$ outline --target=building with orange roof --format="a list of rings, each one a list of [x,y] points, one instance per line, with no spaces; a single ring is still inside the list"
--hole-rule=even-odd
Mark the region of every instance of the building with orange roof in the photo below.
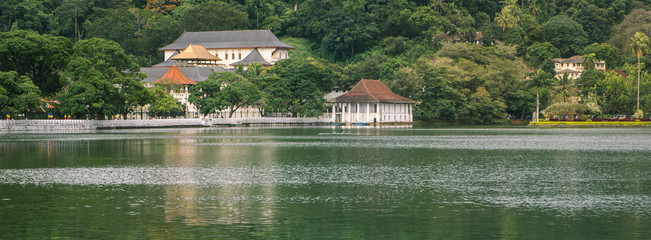
[[[170,90],[170,94],[182,104],[185,106],[186,112],[186,117],[193,116],[197,109],[194,105],[189,102],[189,87],[197,83],[189,78],[176,66],[172,66],[165,74],[157,80],[151,83],[151,85],[162,84],[167,84],[174,85],[178,88]]]
[[[346,93],[328,101],[333,104],[331,118],[334,123],[410,123],[413,121],[413,106],[416,102],[410,99],[398,95],[394,93],[383,83],[379,80],[362,79],[359,83]]]
[[[172,43],[159,49],[164,53],[164,61],[147,68],[141,68],[140,72],[147,75],[144,80],[145,86],[151,86],[155,84],[170,83],[182,85],[184,87],[170,93],[186,106],[186,117],[193,117],[198,116],[196,107],[188,102],[189,97],[188,88],[192,85],[205,80],[214,72],[233,71],[236,66],[241,66],[246,69],[250,64],[258,63],[264,66],[272,66],[278,61],[289,57],[289,50],[295,48],[282,42],[269,30],[244,30],[242,31],[220,31],[198,32],[185,32]],[[257,108],[241,108],[234,116],[247,117],[260,117],[261,115]],[[221,113],[212,117],[222,117]]]
[[[168,84],[187,85],[191,85],[189,86],[196,84],[197,82],[190,79],[182,73],[178,67],[176,66],[172,66],[166,73],[166,74],[157,80],[151,83],[154,84]]]

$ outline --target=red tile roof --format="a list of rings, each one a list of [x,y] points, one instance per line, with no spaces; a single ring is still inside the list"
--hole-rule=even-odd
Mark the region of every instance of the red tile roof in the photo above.
[[[619,76],[623,77],[627,77],[629,76],[625,71],[621,70],[606,70],[606,72],[611,73],[609,72],[614,72]]]
[[[183,74],[177,66],[172,66],[167,72],[166,74],[159,79],[153,82],[152,83],[152,84],[156,84],[161,83],[159,84],[169,83],[187,85],[193,85],[197,83],[197,82],[190,79]]]
[[[394,93],[379,80],[374,80],[362,79],[359,83],[352,88],[349,92],[338,97],[334,99],[330,100],[330,102],[357,102],[380,103],[416,103],[416,102],[407,98],[398,95]]]

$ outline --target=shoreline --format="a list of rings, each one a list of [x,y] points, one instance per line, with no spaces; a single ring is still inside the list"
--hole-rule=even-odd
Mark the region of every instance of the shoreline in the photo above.
[[[555,122],[532,122],[527,125],[527,127],[532,128],[570,128],[574,127],[583,128],[636,128],[646,128],[651,127],[651,122],[624,122],[620,121],[598,122],[574,121],[559,121]]]
[[[251,127],[274,126],[327,126],[330,122],[331,118],[211,118],[196,118],[194,119],[158,119],[136,120],[0,120],[0,132],[22,132],[55,131],[100,130],[115,129],[137,129],[160,128],[198,128],[221,127]],[[392,126],[396,124],[377,124],[381,126]]]

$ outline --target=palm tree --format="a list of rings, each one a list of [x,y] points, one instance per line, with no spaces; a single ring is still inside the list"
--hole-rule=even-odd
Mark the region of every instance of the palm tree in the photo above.
[[[532,120],[536,122],[538,121],[540,105],[539,98],[539,96],[540,88],[544,88],[548,87],[551,83],[551,74],[547,73],[540,69],[535,73],[530,73],[531,82],[529,82],[529,86],[532,87],[536,88],[536,114]]]
[[[506,28],[510,28],[508,17],[508,16],[505,15],[501,13],[497,13],[497,15],[494,20],[498,23],[501,28],[502,28],[503,32],[505,32]]]
[[[447,7],[445,2],[442,0],[432,0],[430,6],[431,8],[440,14],[443,15],[444,12],[446,7]]]
[[[637,55],[638,61],[638,71],[637,94],[637,105],[636,116],[639,116],[638,113],[640,111],[639,106],[640,84],[640,60],[644,53],[648,53],[650,51],[650,40],[648,36],[641,32],[637,32],[631,39],[631,43],[629,47],[633,53]]]
[[[596,58],[594,53],[590,53],[582,56],[583,62],[583,69],[587,71],[588,70],[594,70],[595,68],[595,62]]]
[[[567,102],[567,97],[573,84],[572,79],[570,79],[568,74],[566,71],[560,79],[556,79],[555,83],[556,85],[557,90],[562,94],[563,98],[563,102]]]
[[[505,2],[506,4],[502,9],[500,13],[498,13],[494,19],[499,24],[504,33],[506,29],[511,28],[520,23],[520,19],[519,14],[519,9],[517,6],[517,2],[513,0],[509,0]]]
[[[530,3],[529,9],[532,14],[534,17],[534,18],[539,14],[541,10],[539,6],[537,4],[537,0],[531,0]]]

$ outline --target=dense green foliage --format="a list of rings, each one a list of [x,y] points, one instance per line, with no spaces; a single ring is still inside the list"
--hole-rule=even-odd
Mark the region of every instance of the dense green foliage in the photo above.
[[[71,41],[63,37],[58,37],[50,35],[41,35],[27,31],[0,32],[0,71],[15,71],[20,75],[28,76],[40,90],[47,96],[51,96],[60,90],[63,85],[60,71],[67,63],[71,54],[72,46]]]
[[[27,76],[19,76],[17,72],[12,71],[10,72],[0,72],[0,112],[25,112],[36,109],[40,104],[40,91]]]
[[[647,86],[651,64],[649,53],[639,57],[630,51],[631,38],[638,32],[651,36],[651,2],[627,0],[606,1],[600,0],[508,0],[504,1],[472,0],[309,0],[302,1],[270,0],[7,0],[0,3],[0,72],[16,72],[19,79],[27,79],[37,86],[41,97],[57,97],[62,101],[61,110],[79,117],[83,114],[107,115],[128,112],[138,105],[152,102],[151,91],[145,91],[138,82],[137,65],[147,67],[162,61],[161,47],[172,42],[184,31],[209,31],[251,29],[270,29],[284,41],[297,48],[289,53],[292,57],[267,70],[257,69],[255,74],[240,72],[241,81],[262,91],[255,101],[232,99],[228,105],[221,96],[219,101],[196,100],[203,112],[237,106],[238,102],[306,116],[319,115],[324,109],[325,101],[320,97],[334,88],[349,89],[361,79],[382,79],[394,92],[422,103],[415,108],[417,118],[459,120],[480,123],[490,123],[508,116],[523,118],[535,111],[538,96],[541,110],[555,103],[580,103],[600,114],[632,114],[635,110],[634,81],[640,66],[640,109],[651,113],[651,86]],[[555,75],[553,58],[570,57],[575,55],[607,61],[607,69],[626,71],[628,77],[610,73],[586,73],[581,79],[552,81]],[[116,52],[115,56],[85,52],[102,50],[79,46],[94,38],[110,40],[94,43]],[[542,69],[549,77],[542,86],[530,83],[537,69]],[[22,94],[17,90],[5,90],[4,96]],[[469,44],[476,41],[481,45]]]
[[[169,93],[170,92],[163,87],[157,86],[150,89],[150,95],[151,99],[150,104],[147,109],[153,117],[164,116],[176,116],[184,114],[184,106]]]
[[[199,107],[201,112],[205,114],[223,110],[229,110],[229,118],[240,108],[253,105],[262,98],[262,94],[258,87],[243,76],[228,72],[217,72],[210,75],[208,79],[195,85],[190,88],[192,95],[189,101]]]
[[[61,94],[61,112],[78,117],[86,116],[90,118],[121,114],[125,115],[132,111],[138,106],[146,104],[148,92],[140,82],[141,77],[136,64],[132,57],[126,55],[117,43],[102,39],[94,38],[87,40],[83,40],[76,43],[73,49],[73,55],[66,67],[63,74],[67,82],[66,88]]]

